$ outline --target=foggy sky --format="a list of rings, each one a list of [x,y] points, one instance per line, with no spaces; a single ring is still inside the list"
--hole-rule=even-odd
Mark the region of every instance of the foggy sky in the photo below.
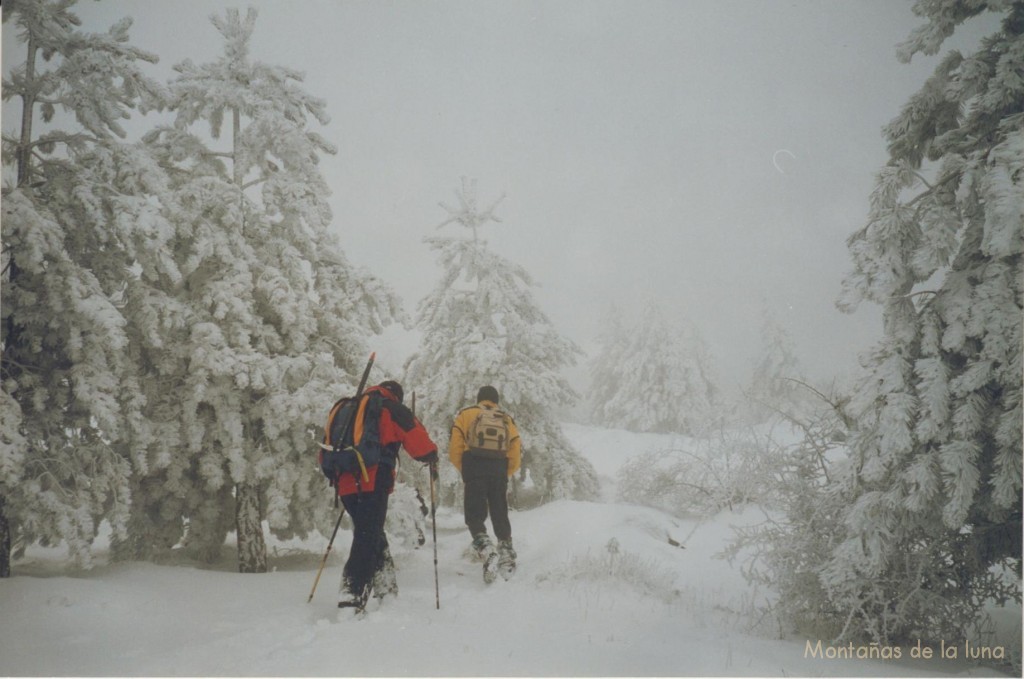
[[[223,43],[207,17],[228,7],[259,8],[252,58],[305,72],[305,90],[327,100],[332,122],[322,131],[340,150],[322,161],[336,222],[347,255],[393,285],[411,314],[441,273],[422,239],[460,227],[433,228],[448,216],[438,202],[452,203],[462,176],[477,179],[481,203],[506,195],[497,213],[503,221],[482,233],[496,250],[525,267],[538,281],[533,296],[561,333],[590,350],[608,303],[634,308],[654,294],[673,312],[694,321],[708,342],[726,386],[746,381],[757,354],[762,307],[767,307],[792,336],[802,364],[814,378],[847,371],[880,334],[879,310],[869,306],[847,316],[833,306],[850,263],[844,240],[865,222],[874,175],[887,160],[881,130],[932,71],[939,57],[898,64],[894,49],[920,21],[905,3],[891,0],[771,1],[410,1],[263,0],[254,2],[85,0],[74,8],[88,30],[103,30],[123,16],[133,16],[132,43],[162,58],[150,74],[165,81],[180,60],[208,61],[220,55]],[[943,47],[969,47],[996,24],[983,17]],[[25,59],[4,23],[4,67]],[[15,125],[5,105],[5,132]]]

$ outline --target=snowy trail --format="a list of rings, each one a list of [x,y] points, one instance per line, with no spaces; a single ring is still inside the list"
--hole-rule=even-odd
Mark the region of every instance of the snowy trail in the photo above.
[[[102,565],[90,571],[66,571],[61,549],[34,547],[15,565],[16,577],[0,582],[0,676],[903,676],[1007,676],[995,670],[945,662],[804,659],[806,640],[767,638],[752,630],[755,604],[764,600],[732,566],[714,556],[728,543],[732,525],[749,525],[764,519],[756,507],[699,520],[678,518],[653,509],[614,502],[614,484],[623,463],[634,453],[666,443],[655,436],[567,425],[567,433],[594,463],[605,483],[602,502],[558,501],[511,515],[519,566],[513,580],[483,584],[480,564],[466,558],[469,537],[460,511],[439,507],[437,521],[440,610],[436,610],[432,534],[427,525],[427,543],[416,550],[392,544],[398,570],[399,597],[371,603],[364,618],[336,608],[337,590],[352,534],[342,529],[311,604],[306,601],[327,542],[323,536],[285,544],[270,539],[272,573],[238,576],[231,549],[211,568],[198,568],[186,559],[163,565],[144,563]],[[668,537],[684,544],[684,549],[669,544]]]
[[[312,603],[305,603],[320,559],[311,544],[309,555],[280,560],[276,572],[242,576],[229,571],[140,563],[105,566],[71,576],[48,576],[45,558],[22,568],[29,571],[0,585],[0,674],[7,676],[224,676],[680,676],[884,675],[929,676],[962,672],[964,668],[803,658],[802,643],[761,638],[746,632],[745,608],[750,595],[738,574],[712,555],[724,543],[725,524],[757,520],[757,512],[730,514],[697,525],[643,507],[562,501],[512,515],[520,566],[513,580],[483,584],[479,565],[464,558],[468,539],[459,515],[449,510],[438,511],[440,610],[435,609],[432,543],[396,555],[400,596],[369,604],[365,617],[335,608],[337,585],[351,535],[341,533]],[[639,564],[628,574],[637,584],[606,574],[610,539],[619,543],[619,558],[636,555]],[[669,530],[691,535],[686,550],[671,546],[663,536]]]

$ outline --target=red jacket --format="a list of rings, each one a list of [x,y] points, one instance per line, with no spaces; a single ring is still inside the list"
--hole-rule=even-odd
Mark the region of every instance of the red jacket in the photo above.
[[[420,421],[386,389],[380,386],[374,386],[366,389],[365,393],[379,392],[384,398],[380,415],[379,432],[381,445],[388,451],[391,460],[396,460],[400,446],[414,459],[421,460],[433,453],[436,457],[437,446],[431,439]],[[337,490],[339,497],[362,492],[372,491],[375,487],[376,477],[381,465],[377,464],[367,467],[368,481],[359,479],[350,474],[344,474],[338,479]],[[394,465],[384,465],[384,473],[395,474]]]

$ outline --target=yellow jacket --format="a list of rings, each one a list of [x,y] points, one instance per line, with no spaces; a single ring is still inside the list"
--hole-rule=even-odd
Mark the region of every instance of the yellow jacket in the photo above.
[[[488,400],[484,400],[473,406],[463,408],[456,416],[451,432],[448,455],[450,460],[455,467],[461,471],[463,454],[469,449],[466,439],[466,433],[474,421],[478,412],[482,408],[494,409],[498,405]],[[521,460],[521,441],[513,418],[506,413],[508,418],[509,438],[509,449],[507,453],[508,465],[507,475],[511,477],[520,468]]]

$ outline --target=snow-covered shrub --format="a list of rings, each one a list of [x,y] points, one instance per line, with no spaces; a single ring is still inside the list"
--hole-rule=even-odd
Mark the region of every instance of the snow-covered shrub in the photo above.
[[[564,567],[538,577],[539,581],[562,581],[570,579],[574,581],[616,581],[635,588],[642,593],[667,602],[678,595],[675,587],[676,575],[672,570],[651,559],[645,559],[634,553],[623,550],[614,537],[605,545],[603,554],[596,554],[589,550],[583,553],[576,553],[570,556],[568,562]]]
[[[425,544],[430,523],[429,508],[430,498],[420,493],[417,488],[398,482],[389,500],[385,530],[392,553],[397,553],[399,548],[414,549]]]
[[[743,575],[754,584],[766,586],[775,595],[758,619],[772,618],[778,623],[780,636],[790,632],[803,634],[810,638],[835,639],[843,628],[843,611],[831,599],[819,576],[820,567],[829,557],[836,544],[844,509],[842,497],[829,489],[830,472],[842,450],[845,426],[837,410],[827,409],[808,421],[790,420],[804,430],[803,438],[791,446],[775,446],[760,482],[771,485],[771,499],[764,523],[734,528],[736,536],[723,554],[731,561],[739,562]]]
[[[1011,560],[984,571],[978,567],[979,556],[972,552],[969,530],[943,537],[929,534],[922,526],[905,527],[909,537],[898,557],[887,563],[882,579],[834,566],[838,562],[862,563],[863,553],[850,553],[846,537],[852,520],[863,521],[864,501],[857,498],[854,480],[859,460],[850,456],[846,444],[853,421],[844,412],[845,401],[833,400],[834,405],[806,421],[790,420],[803,429],[804,437],[792,446],[782,446],[773,454],[768,476],[773,486],[771,508],[762,524],[735,528],[736,536],[723,555],[740,564],[742,573],[749,580],[775,592],[759,619],[772,618],[778,625],[779,634],[795,633],[814,638],[848,641],[900,642],[911,639],[958,640],[977,625],[982,607],[1012,601],[1019,593],[1019,572]],[[971,590],[965,597],[964,578],[970,578]]]
[[[791,445],[773,444],[761,481],[770,487],[764,523],[734,528],[736,536],[722,556],[739,563],[744,576],[754,584],[767,586],[775,594],[757,620],[764,620],[769,616],[778,624],[780,634],[794,632],[821,639],[834,639],[842,630],[842,611],[831,599],[820,578],[820,566],[829,558],[842,524],[843,498],[830,484],[837,473],[836,469],[847,463],[845,446],[852,420],[846,415],[847,397],[837,394],[835,388],[827,395],[809,387],[820,399],[817,408],[802,409],[801,413],[778,411],[787,423],[801,433],[801,437]]]
[[[619,484],[619,498],[627,502],[657,508],[677,516],[692,514],[707,515],[742,504],[768,500],[771,489],[765,478],[771,461],[769,442],[753,433],[721,430],[713,439],[692,439],[690,445],[669,449],[650,450],[626,462]]]

